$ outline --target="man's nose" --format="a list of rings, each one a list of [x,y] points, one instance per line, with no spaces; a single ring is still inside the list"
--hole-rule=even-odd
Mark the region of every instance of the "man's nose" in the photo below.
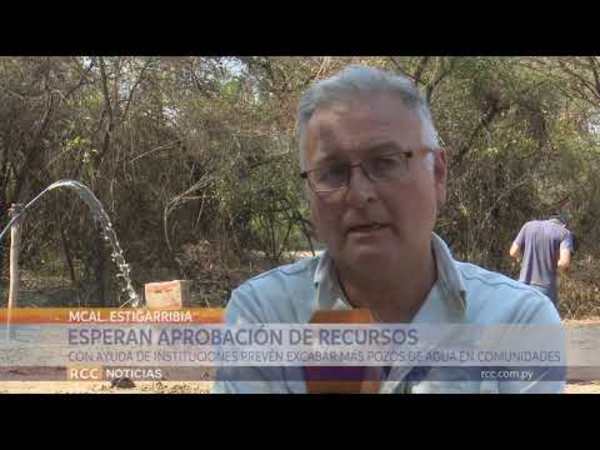
[[[365,203],[371,202],[376,199],[376,193],[373,181],[370,179],[362,165],[357,165],[350,168],[350,175],[348,183],[347,194],[346,198],[349,203],[357,206],[361,206]]]

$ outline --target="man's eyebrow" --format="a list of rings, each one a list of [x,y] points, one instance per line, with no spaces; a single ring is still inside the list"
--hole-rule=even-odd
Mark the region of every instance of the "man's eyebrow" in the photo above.
[[[343,158],[342,158],[337,154],[331,153],[319,158],[316,162],[317,165],[321,165],[331,163],[339,163],[344,162]]]
[[[379,153],[383,153],[391,151],[406,152],[410,152],[411,150],[407,148],[401,146],[394,142],[390,141],[391,142],[385,142],[376,144],[372,146],[366,148],[364,151],[365,154]]]
[[[403,147],[392,141],[386,141],[375,144],[371,146],[367,146],[360,150],[359,152],[363,158],[367,157],[374,154],[379,155],[391,152],[410,152],[410,149]],[[335,164],[338,163],[345,163],[346,155],[342,156],[337,152],[333,151],[328,147],[323,147],[327,152],[327,154],[321,157],[315,162],[316,166],[322,166],[331,163]]]

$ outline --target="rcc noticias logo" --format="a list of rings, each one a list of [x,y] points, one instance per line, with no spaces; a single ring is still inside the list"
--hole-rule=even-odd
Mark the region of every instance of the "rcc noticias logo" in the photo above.
[[[71,366],[67,368],[67,379],[75,381],[103,381],[103,370],[101,366],[88,366],[84,367],[78,366]]]

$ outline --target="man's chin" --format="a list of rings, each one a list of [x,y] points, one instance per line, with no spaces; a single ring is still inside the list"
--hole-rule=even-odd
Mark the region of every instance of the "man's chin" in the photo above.
[[[363,246],[354,246],[351,252],[347,252],[344,258],[345,262],[354,268],[360,268],[361,270],[378,271],[383,270],[398,260],[398,253],[393,253],[390,248],[384,248],[372,245],[365,245]]]

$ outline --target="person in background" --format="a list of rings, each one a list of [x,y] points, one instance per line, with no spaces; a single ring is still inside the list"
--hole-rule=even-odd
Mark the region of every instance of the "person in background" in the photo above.
[[[530,221],[523,225],[512,245],[509,252],[511,257],[521,261],[520,281],[533,287],[540,291],[548,297],[558,310],[557,276],[559,271],[565,272],[570,268],[572,254],[574,253],[574,236],[567,227],[567,220],[566,215],[555,215],[546,220],[536,220]]]

